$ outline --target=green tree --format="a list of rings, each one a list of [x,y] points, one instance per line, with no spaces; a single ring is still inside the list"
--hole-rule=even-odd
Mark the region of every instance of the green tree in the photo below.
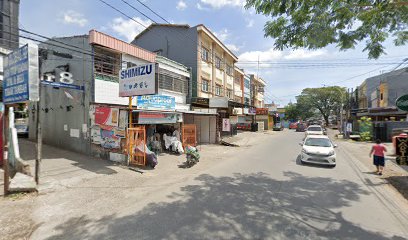
[[[293,121],[300,120],[305,120],[309,118],[314,116],[314,112],[312,112],[310,106],[305,105],[307,104],[297,103],[290,103],[286,106],[285,107],[285,116],[286,120],[295,120]]]
[[[329,124],[328,118],[332,111],[339,113],[340,108],[341,104],[346,102],[346,94],[347,94],[345,89],[337,86],[331,86],[329,87],[313,88],[309,88],[303,89],[301,95],[297,96],[297,102],[302,105],[309,108],[309,111],[314,112],[312,111],[317,110],[322,116],[327,124]]]
[[[376,59],[381,55],[385,53],[383,43],[388,38],[393,38],[395,46],[403,46],[408,40],[408,4],[407,0],[357,0],[357,1],[345,0],[247,0],[246,5],[246,9],[254,7],[256,12],[272,18],[270,21],[267,21],[264,27],[265,37],[271,37],[275,39],[275,48],[281,50],[285,48],[298,48],[317,49],[325,47],[331,44],[336,44],[340,50],[345,50],[354,48],[357,43],[364,41],[366,45],[363,51],[368,51],[368,57]]]

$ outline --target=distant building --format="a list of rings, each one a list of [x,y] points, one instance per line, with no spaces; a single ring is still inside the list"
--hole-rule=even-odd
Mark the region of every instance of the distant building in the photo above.
[[[261,78],[253,74],[250,75],[251,79],[252,97],[252,105],[256,107],[257,108],[263,108],[264,106],[264,93],[266,85],[266,82]]]
[[[372,131],[374,139],[380,139],[383,141],[390,141],[394,130],[400,128],[408,128],[407,112],[401,110],[396,107],[396,100],[402,96],[408,94],[408,67],[385,73],[365,79],[356,89],[351,95],[350,104],[350,115],[348,123],[352,123],[353,131],[360,131],[359,120],[363,117],[368,117],[372,119],[374,125]]]
[[[0,101],[2,101],[2,92],[3,70],[3,58],[13,50],[19,47],[19,8],[20,0],[1,0],[0,3]]]
[[[0,48],[11,50],[15,49],[19,47],[19,8],[20,0],[2,0],[0,3]]]

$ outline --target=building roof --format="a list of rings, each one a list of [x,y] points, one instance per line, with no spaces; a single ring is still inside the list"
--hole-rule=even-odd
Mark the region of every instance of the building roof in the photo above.
[[[128,54],[135,57],[151,62],[155,62],[156,58],[156,54],[154,53],[132,44],[130,44],[121,40],[115,38],[107,34],[99,32],[95,30],[90,30],[89,33],[89,43],[91,44],[95,44],[119,51],[119,52]]]
[[[141,36],[145,33],[150,30],[154,27],[160,26],[165,27],[180,28],[184,28],[188,29],[191,27],[187,24],[166,24],[156,23],[152,23],[145,29],[137,35],[135,36],[134,40],[138,39]]]
[[[197,28],[197,30],[203,30],[219,44],[222,48],[232,56],[235,61],[238,61],[238,57],[230,50],[226,47],[224,43],[217,38],[205,25],[201,24],[198,25],[193,28]],[[200,29],[201,28],[203,29]]]
[[[196,28],[198,32],[198,30],[203,30],[212,38],[227,52],[228,52],[235,61],[238,61],[238,57],[221,42],[205,25],[201,24],[191,27],[194,28]],[[134,39],[135,40],[136,40],[141,36],[154,27],[158,27],[177,28],[183,28],[187,29],[191,28],[189,24],[168,24],[152,23],[144,30],[137,35]]]

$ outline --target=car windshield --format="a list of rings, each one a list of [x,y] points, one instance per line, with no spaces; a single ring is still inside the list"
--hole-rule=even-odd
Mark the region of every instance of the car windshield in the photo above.
[[[309,146],[326,147],[331,147],[331,143],[329,139],[325,138],[307,138],[304,144],[304,145]]]
[[[321,131],[321,128],[319,127],[310,127],[309,126],[308,131]]]

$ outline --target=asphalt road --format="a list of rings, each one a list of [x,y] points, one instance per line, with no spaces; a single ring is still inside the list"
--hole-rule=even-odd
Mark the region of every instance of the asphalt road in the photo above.
[[[269,136],[253,146],[237,149],[232,158],[214,165],[195,175],[190,175],[168,184],[158,182],[150,187],[149,191],[155,193],[139,197],[137,191],[130,192],[113,201],[101,199],[97,202],[90,203],[82,212],[82,217],[68,219],[50,218],[49,221],[61,222],[54,228],[39,225],[31,238],[38,239],[225,239],[408,239],[408,220],[396,201],[368,180],[378,176],[362,174],[347,154],[347,149],[337,149],[338,164],[334,169],[309,165],[301,165],[297,159],[303,134],[287,130]],[[44,209],[39,214],[47,214],[47,205],[52,203],[44,202]],[[116,214],[101,214],[97,216],[95,212],[102,213],[110,209]],[[61,209],[68,214],[76,209]]]

